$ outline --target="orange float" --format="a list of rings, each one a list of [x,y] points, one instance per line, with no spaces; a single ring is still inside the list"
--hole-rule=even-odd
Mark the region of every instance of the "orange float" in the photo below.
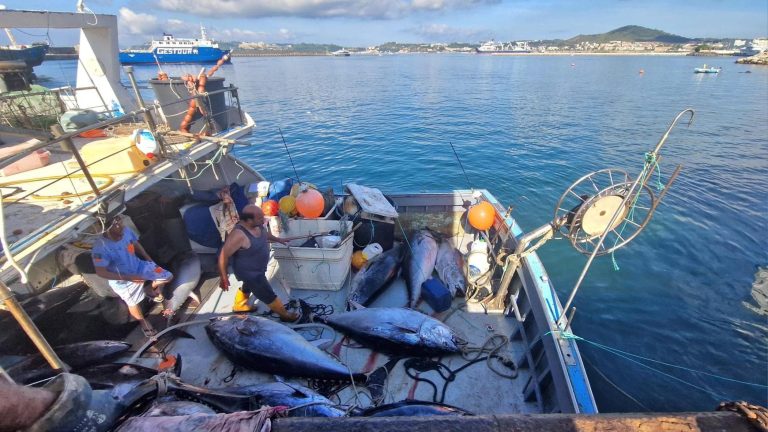
[[[322,194],[316,190],[312,189],[308,189],[305,191],[300,192],[296,199],[296,209],[301,216],[307,218],[316,218],[322,215],[325,204],[324,199]]]
[[[468,214],[468,220],[471,226],[481,231],[484,231],[490,228],[493,224],[495,217],[495,210],[493,206],[485,200],[470,207]]]
[[[263,203],[261,207],[263,212],[265,216],[276,216],[278,213],[279,209],[279,205],[277,201],[273,200],[268,200]]]
[[[359,270],[366,264],[367,260],[367,259],[365,255],[362,250],[360,250],[353,253],[351,259],[351,263],[353,267],[357,270]]]

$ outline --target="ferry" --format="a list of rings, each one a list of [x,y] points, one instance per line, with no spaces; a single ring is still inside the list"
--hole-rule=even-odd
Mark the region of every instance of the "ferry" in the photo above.
[[[142,416],[170,399],[186,403],[208,420],[249,421],[251,431],[279,412],[290,417],[273,419],[273,430],[383,430],[427,430],[423,415],[450,415],[430,420],[432,427],[474,430],[493,425],[533,424],[545,429],[571,428],[574,421],[592,425],[613,419],[578,415],[598,412],[577,339],[571,336],[572,302],[588,265],[563,306],[536,249],[555,235],[569,239],[577,251],[595,258],[627,244],[645,227],[668,187],[658,196],[648,192],[646,171],[633,178],[621,170],[607,169],[588,174],[566,189],[555,207],[554,217],[533,230],[524,230],[490,190],[447,190],[436,193],[395,193],[383,197],[375,186],[350,184],[330,196],[330,210],[319,218],[290,218],[287,223],[305,227],[279,236],[307,234],[304,240],[292,240],[289,248],[274,244],[266,274],[280,299],[328,322],[347,308],[355,277],[349,266],[352,244],[374,240],[415,253],[414,233],[427,226],[472,264],[464,277],[472,277],[464,298],[449,299],[448,308],[410,301],[403,279],[394,274],[392,284],[367,308],[384,311],[411,305],[408,313],[461,335],[462,353],[431,359],[379,355],[377,346],[351,344],[325,324],[311,323],[289,326],[267,315],[232,315],[238,281],[230,276],[231,289],[224,291],[216,268],[217,248],[198,234],[211,227],[219,238],[208,208],[225,187],[239,206],[255,190],[260,198],[265,177],[232,150],[249,145],[243,137],[255,131],[255,123],[239,100],[246,96],[233,85],[187,95],[182,79],[178,90],[157,92],[158,104],[145,105],[130,67],[126,70],[133,92],[122,86],[114,48],[118,45],[116,16],[9,10],[0,16],[0,24],[40,28],[81,28],[77,88],[57,92],[63,109],[99,109],[105,120],[69,132],[3,128],[0,134],[5,143],[0,169],[7,170],[0,184],[0,220],[3,250],[0,260],[0,316],[3,375],[22,383],[62,388],[62,381],[82,379],[72,391],[89,392],[65,405],[78,427],[94,431],[155,429],[151,422],[187,418]],[[175,273],[165,292],[176,314],[170,320],[160,316],[157,303],[147,303],[145,314],[160,334],[148,338],[128,315],[126,306],[94,271],[90,249],[115,216],[136,232],[149,255]],[[251,358],[223,352],[210,326],[228,320],[243,323],[233,327],[244,341],[263,342],[284,333],[304,348],[295,352],[275,343],[283,353],[260,365]],[[273,377],[268,366],[289,357],[307,360],[306,352],[343,365],[343,375],[332,381],[302,377],[302,370],[290,370],[292,376]],[[167,122],[179,104],[196,107],[209,133],[190,134]],[[254,385],[280,387],[301,404],[267,402],[239,393],[253,391]],[[293,415],[323,415],[305,408],[319,404],[346,418],[293,419]],[[305,247],[306,237],[329,236],[338,235],[331,247]],[[261,323],[279,331],[254,337],[248,323]],[[420,333],[423,328],[394,321],[392,331]],[[473,208],[483,208],[482,227],[466,220]],[[645,169],[650,169],[670,130],[653,150]],[[119,342],[93,342],[101,334],[117,335]],[[173,86],[177,80],[151,81],[152,87]],[[382,410],[402,416],[381,420]],[[185,301],[192,291],[200,298],[195,304]],[[215,113],[207,99],[220,99]],[[669,127],[692,111],[682,111]],[[628,202],[641,204],[627,214]],[[182,329],[195,338],[176,337]],[[686,414],[679,421],[696,421]]]
[[[215,63],[224,57],[227,64],[231,61],[230,50],[221,50],[218,44],[208,38],[204,27],[201,26],[201,37],[193,39],[189,38],[176,38],[172,35],[164,33],[161,40],[152,40],[148,49],[138,50],[124,50],[119,53],[119,59],[122,64],[186,63]]]
[[[330,53],[332,56],[343,57],[347,57],[351,55],[351,53],[350,51],[343,48],[338,50],[337,50]]]
[[[493,54],[497,55],[510,54],[521,54],[530,53],[531,50],[527,42],[523,41],[518,41],[507,44],[490,40],[483,43],[476,49],[476,53],[481,54]]]

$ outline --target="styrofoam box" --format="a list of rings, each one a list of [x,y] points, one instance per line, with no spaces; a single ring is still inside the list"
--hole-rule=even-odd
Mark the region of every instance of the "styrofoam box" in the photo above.
[[[273,243],[274,257],[279,265],[277,277],[281,278],[284,284],[288,287],[296,289],[325,290],[337,291],[341,289],[350,270],[350,265],[353,248],[353,236],[347,236],[339,247],[331,248],[297,247],[307,241],[307,237],[290,241],[289,248],[279,243]],[[324,233],[331,231],[341,231],[342,221],[318,219],[290,219],[288,223],[288,229],[281,232],[280,237],[293,237]],[[352,229],[352,221],[345,221],[347,233]]]

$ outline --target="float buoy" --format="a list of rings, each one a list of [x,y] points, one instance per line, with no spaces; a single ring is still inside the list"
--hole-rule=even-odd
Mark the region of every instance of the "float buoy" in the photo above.
[[[296,209],[301,216],[307,218],[316,218],[321,216],[325,205],[325,202],[322,194],[314,189],[308,189],[305,191],[301,191],[295,201]]]
[[[471,226],[481,231],[484,231],[490,228],[493,224],[495,217],[495,209],[491,204],[486,201],[482,201],[470,207],[468,214],[468,220]]]
[[[277,201],[273,200],[268,200],[263,203],[261,207],[263,212],[265,216],[276,216],[278,213],[279,209],[279,205]]]

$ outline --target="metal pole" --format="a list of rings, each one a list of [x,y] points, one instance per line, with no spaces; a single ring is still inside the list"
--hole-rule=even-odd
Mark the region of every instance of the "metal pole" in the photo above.
[[[62,362],[26,312],[17,301],[13,292],[0,279],[0,300],[2,300],[8,310],[14,317],[28,337],[29,337],[52,368],[58,372],[68,372],[69,368]]]
[[[154,136],[157,137],[161,156],[165,157],[166,155],[163,139],[157,135],[157,127],[151,114],[145,109],[145,105],[136,82],[133,72],[133,66],[126,66],[124,69],[128,77],[135,94],[136,100],[139,107],[143,112],[143,117],[145,122]]]
[[[91,175],[86,165],[70,137],[61,141],[73,155],[80,167],[86,179],[97,197],[101,194],[99,189]],[[51,129],[56,136],[64,135],[64,129],[58,124],[52,125]]]

